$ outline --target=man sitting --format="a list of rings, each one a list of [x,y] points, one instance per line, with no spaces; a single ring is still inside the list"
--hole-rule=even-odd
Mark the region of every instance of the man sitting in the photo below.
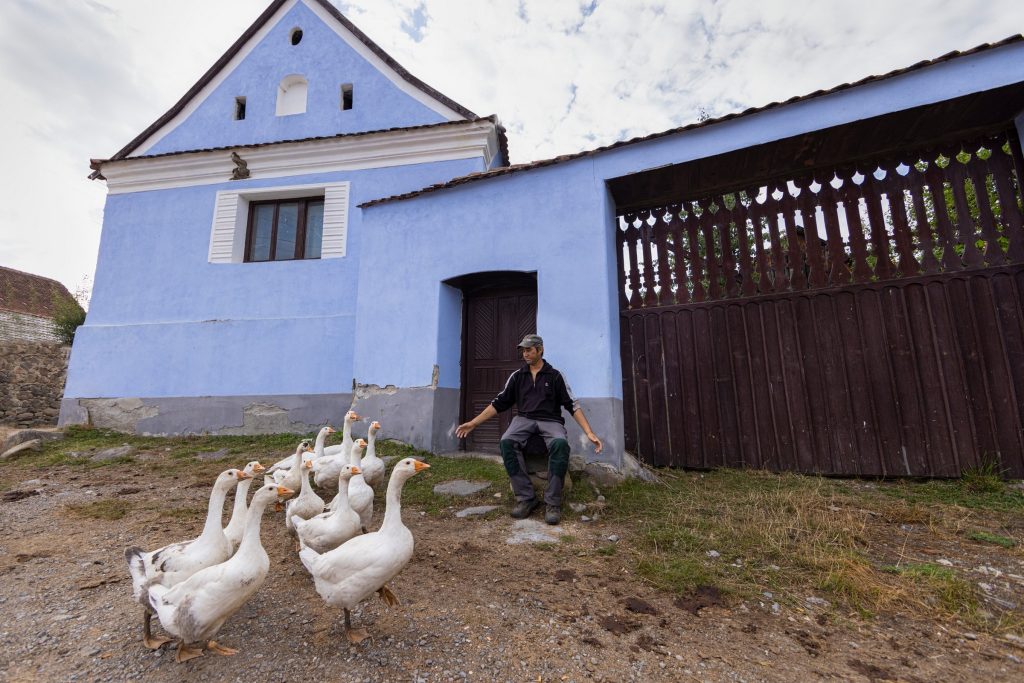
[[[457,427],[456,436],[463,439],[480,424],[515,405],[518,413],[500,440],[501,454],[516,500],[510,516],[519,519],[527,518],[540,503],[528,474],[523,454],[527,440],[536,433],[543,438],[548,450],[548,485],[543,497],[546,507],[545,521],[549,524],[559,524],[561,517],[562,492],[569,463],[570,448],[561,412],[563,408],[571,414],[600,454],[603,447],[601,440],[594,434],[579,404],[561,373],[543,359],[543,339],[535,334],[525,335],[519,346],[525,365],[511,374],[503,389],[480,414]]]

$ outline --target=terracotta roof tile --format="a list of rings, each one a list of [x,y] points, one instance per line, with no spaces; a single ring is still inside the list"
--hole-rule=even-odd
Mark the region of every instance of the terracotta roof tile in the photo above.
[[[69,299],[73,298],[64,285],[52,279],[0,266],[0,310],[34,315],[49,318],[53,317],[55,299]]]
[[[363,208],[387,202],[402,200],[480,180],[544,167],[572,160],[591,156],[614,149],[728,121],[784,106],[839,92],[870,83],[887,79],[953,59],[1024,41],[1024,35],[1015,35],[994,43],[986,43],[964,51],[953,51],[939,57],[879,75],[872,75],[855,82],[841,84],[826,90],[818,90],[802,96],[796,96],[781,102],[775,102],[719,117],[644,136],[617,142],[594,149],[537,161],[513,165],[484,172],[479,172],[458,177],[446,182],[431,185],[416,191],[376,199],[358,205]]]

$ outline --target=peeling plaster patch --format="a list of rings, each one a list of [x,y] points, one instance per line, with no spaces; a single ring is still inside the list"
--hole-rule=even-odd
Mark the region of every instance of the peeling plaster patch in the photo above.
[[[231,435],[289,433],[294,433],[306,431],[308,427],[305,423],[290,420],[288,410],[272,403],[262,402],[255,402],[247,405],[242,412],[242,427],[219,430],[219,433]]]
[[[388,396],[396,394],[399,389],[394,385],[389,384],[383,387],[375,384],[357,384],[355,388],[355,399],[359,400],[363,400],[373,396],[379,396],[383,395]]]
[[[96,427],[106,428],[124,432],[135,432],[137,423],[142,420],[159,416],[159,407],[147,404],[140,398],[117,398],[115,399],[80,399],[79,404],[86,409],[88,416],[88,421]]]
[[[355,405],[355,401],[368,398],[372,396],[378,396],[383,395],[390,396],[396,394],[399,390],[396,385],[389,384],[382,387],[376,384],[368,384],[360,383],[354,379],[353,381],[354,397],[353,406]],[[413,389],[420,388],[429,388],[435,390],[439,387],[440,366],[435,363],[432,367],[431,384],[427,387],[408,387]]]

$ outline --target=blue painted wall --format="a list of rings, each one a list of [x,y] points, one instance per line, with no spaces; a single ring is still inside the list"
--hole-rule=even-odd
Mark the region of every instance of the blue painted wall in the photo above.
[[[65,397],[143,397],[345,392],[351,389],[359,263],[366,231],[356,204],[384,195],[411,190],[484,168],[482,158],[340,173],[297,176],[272,180],[247,181],[108,196],[95,283],[87,324],[79,330],[70,362]],[[345,258],[261,263],[209,264],[208,247],[217,190],[335,182],[350,180],[350,213]]]
[[[439,386],[458,389],[461,318],[458,293],[441,281],[463,274],[499,270],[536,271],[538,282],[538,331],[545,337],[547,358],[565,372],[578,396],[621,397],[621,379],[617,341],[617,307],[613,234],[614,213],[602,181],[594,177],[592,160],[583,160],[425,195],[411,200],[380,205],[364,209],[363,226],[372,239],[364,241],[360,267],[359,315],[356,322],[355,376],[359,382],[404,387],[429,385],[434,363],[440,365]],[[416,264],[395,273],[386,268],[390,263]],[[371,303],[377,310],[388,311],[387,316],[366,317]]]
[[[268,34],[212,94],[176,128],[144,153],[151,154],[249,144],[438,123],[447,119],[403,92],[351,48],[309,8],[300,1],[270,30]],[[275,115],[278,87],[283,78],[293,74],[303,75],[308,81],[307,113],[279,117]],[[340,89],[343,83],[353,83],[353,109],[342,111]],[[246,118],[235,121],[235,98],[246,97]],[[297,27],[303,30],[303,38],[298,45],[291,45],[291,31]]]

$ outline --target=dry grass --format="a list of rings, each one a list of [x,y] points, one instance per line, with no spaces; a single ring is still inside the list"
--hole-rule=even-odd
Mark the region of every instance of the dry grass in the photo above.
[[[965,528],[976,527],[980,520],[999,519],[1007,501],[1000,499],[995,511],[963,507],[953,502],[923,502],[928,496],[903,497],[886,493],[885,486],[812,477],[723,470],[704,474],[668,473],[659,485],[629,483],[608,494],[610,515],[637,528],[639,541],[634,548],[638,570],[647,580],[664,589],[686,592],[698,585],[712,584],[740,599],[754,599],[769,590],[775,599],[802,606],[807,597],[818,596],[863,615],[895,611],[926,612],[939,617],[958,618],[979,628],[996,626],[979,617],[977,589],[952,569],[904,559],[909,549],[895,545],[906,525],[918,526],[930,541],[960,542]],[[984,495],[1003,496],[1006,486],[986,487]],[[954,495],[946,491],[941,498],[947,501]]]
[[[70,504],[65,507],[69,513],[82,518],[107,520],[114,521],[124,518],[132,508],[132,504],[128,501],[117,499],[102,499],[93,502],[80,504]]]

